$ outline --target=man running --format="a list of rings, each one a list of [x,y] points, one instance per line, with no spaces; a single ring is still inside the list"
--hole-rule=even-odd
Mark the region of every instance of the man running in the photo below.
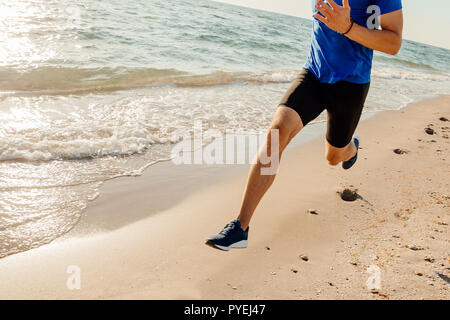
[[[251,168],[240,212],[237,218],[231,222],[218,234],[209,238],[207,244],[223,250],[247,247],[250,220],[258,204],[275,179],[275,174],[269,175],[261,174],[265,161],[261,161],[263,154],[271,155],[272,137],[272,130],[278,130],[278,158],[297,132],[327,109],[326,157],[330,165],[334,166],[340,163],[345,170],[351,168],[357,160],[359,141],[359,137],[353,137],[369,90],[373,53],[374,49],[394,56],[400,49],[402,41],[403,17],[401,0],[313,0],[313,29],[310,54],[301,72],[281,101],[274,115],[268,132],[266,144],[260,151],[256,162]]]

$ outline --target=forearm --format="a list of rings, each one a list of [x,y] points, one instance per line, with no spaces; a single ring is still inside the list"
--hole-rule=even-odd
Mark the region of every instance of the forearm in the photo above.
[[[389,30],[371,30],[354,22],[353,28],[345,35],[350,39],[361,44],[362,45],[371,49],[383,52],[389,54],[393,55],[397,54],[401,47],[402,40],[402,36],[396,32]]]

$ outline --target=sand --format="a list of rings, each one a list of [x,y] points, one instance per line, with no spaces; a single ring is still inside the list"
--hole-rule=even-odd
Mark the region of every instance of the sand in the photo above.
[[[249,248],[227,252],[216,250],[204,245],[204,238],[217,232],[237,214],[246,179],[248,166],[220,167],[178,166],[168,163],[152,166],[142,177],[118,179],[105,183],[101,190],[101,196],[88,207],[79,226],[62,239],[46,246],[0,259],[0,299],[344,299],[449,299],[450,255],[449,237],[450,209],[449,122],[439,120],[440,116],[450,118],[450,95],[410,105],[402,110],[380,113],[361,123],[357,131],[362,140],[358,163],[350,170],[345,172],[340,166],[331,167],[325,162],[323,136],[301,145],[289,148],[284,155],[278,177],[257,210],[250,227]],[[68,266],[79,266],[81,288],[73,290],[67,288]],[[352,203],[343,201],[338,192],[345,188],[357,189],[358,199]],[[368,290],[367,281],[375,273],[379,274],[380,283],[377,290]],[[425,132],[426,127],[433,128],[436,134],[430,135]],[[316,210],[312,215],[308,209]]]

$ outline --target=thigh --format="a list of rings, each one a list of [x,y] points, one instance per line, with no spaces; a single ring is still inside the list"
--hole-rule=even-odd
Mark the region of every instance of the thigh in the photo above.
[[[358,84],[341,81],[335,84],[330,84],[323,87],[323,96],[326,97],[327,115],[328,115],[326,139],[330,145],[336,148],[342,148],[348,145],[351,141],[359,121],[369,89],[371,83],[363,84]]]
[[[293,109],[298,114],[301,119],[303,127],[320,115],[325,108],[325,106],[321,97],[321,83],[309,70],[303,69],[286,93],[280,102],[279,106],[282,107],[284,106]]]

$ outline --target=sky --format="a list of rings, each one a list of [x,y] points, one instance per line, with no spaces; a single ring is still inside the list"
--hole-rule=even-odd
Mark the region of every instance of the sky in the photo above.
[[[450,49],[450,37],[449,33],[450,25],[450,0],[402,0],[405,21],[404,26],[403,38]],[[223,2],[270,11],[282,13],[312,19],[311,14],[311,0],[217,0]]]

